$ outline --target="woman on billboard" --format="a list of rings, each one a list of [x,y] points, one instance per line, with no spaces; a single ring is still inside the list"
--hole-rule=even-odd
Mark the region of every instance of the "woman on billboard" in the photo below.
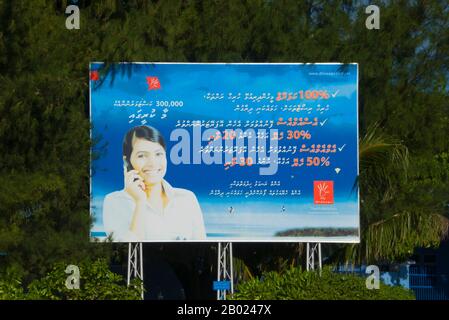
[[[137,126],[128,131],[124,137],[123,146],[124,174],[124,190],[112,192],[105,197],[103,207],[103,221],[105,230],[108,234],[112,234],[113,240],[118,242],[170,240],[200,240],[206,238],[205,228],[201,209],[195,194],[189,190],[172,187],[164,178],[167,168],[166,146],[163,138],[159,131],[149,126]]]

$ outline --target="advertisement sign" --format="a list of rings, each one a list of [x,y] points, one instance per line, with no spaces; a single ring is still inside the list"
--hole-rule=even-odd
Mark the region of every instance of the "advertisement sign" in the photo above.
[[[126,63],[116,64],[90,63],[90,102],[92,150],[91,175],[91,214],[94,219],[90,238],[107,239],[118,242],[225,241],[328,242],[359,243],[358,141],[358,64],[322,64],[274,63],[246,64],[228,63]]]

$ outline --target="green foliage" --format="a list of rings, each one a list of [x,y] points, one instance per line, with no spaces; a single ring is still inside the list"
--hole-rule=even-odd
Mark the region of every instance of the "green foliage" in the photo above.
[[[25,295],[23,290],[22,283],[18,274],[14,272],[8,272],[8,273],[0,277],[0,300],[20,300],[25,299]]]
[[[365,135],[360,139],[359,146],[359,158],[361,170],[360,187],[364,192],[362,194],[362,201],[368,195],[376,194],[380,195],[378,201],[386,201],[392,199],[395,181],[402,178],[406,178],[409,167],[409,152],[407,147],[398,139],[393,138],[387,135],[379,129],[379,125],[376,123],[369,127]]]
[[[444,239],[448,236],[449,223],[447,218],[434,212],[421,211],[422,209],[417,208],[412,211],[406,211],[400,212],[387,219],[373,223],[363,230],[361,245],[348,245],[345,249],[345,256],[343,261],[355,263],[370,263],[374,262],[403,261],[412,255],[416,247],[438,247],[442,239]]]
[[[70,260],[78,261],[84,258],[109,257],[111,245],[97,245],[89,242],[89,230],[92,222],[89,216],[89,152],[90,146],[87,98],[88,97],[86,75],[87,60],[82,61],[76,56],[81,53],[72,47],[67,37],[65,26],[65,16],[48,8],[49,1],[38,0],[33,2],[19,1],[0,1],[0,56],[6,59],[0,59],[0,232],[0,252],[6,253],[0,265],[0,272],[12,267],[20,271],[26,282],[46,274],[55,263]],[[89,47],[89,37],[82,39],[82,35],[78,33],[77,42],[83,51]]]
[[[412,255],[415,247],[425,247],[436,246],[448,235],[449,221],[444,215],[443,201],[439,204],[434,202],[444,197],[436,197],[434,193],[424,201],[416,201],[423,197],[412,187],[422,184],[416,178],[416,172],[418,168],[414,162],[411,166],[408,148],[399,140],[391,137],[380,131],[378,125],[376,124],[367,129],[366,135],[360,140],[360,176],[359,183],[362,203],[361,210],[361,244],[346,246],[343,261],[357,263],[383,261],[403,260]],[[434,190],[438,191],[446,187],[441,183],[448,177],[435,164],[432,168],[430,181],[435,184],[439,182],[439,186],[435,185],[423,193],[428,194]],[[409,196],[407,202],[400,200],[411,190],[419,195]],[[436,158],[445,163],[446,159],[444,155]],[[403,190],[407,187],[409,191]]]
[[[47,275],[40,279],[36,279],[29,284],[25,294],[22,288],[21,281],[14,277],[6,277],[0,280],[0,299],[7,299],[14,300],[18,299],[41,300],[140,300],[140,282],[134,279],[131,285],[127,287],[122,276],[116,274],[110,271],[105,261],[99,260],[92,263],[84,262],[79,265],[80,277],[80,289],[68,289],[66,286],[66,280],[69,275],[65,273],[67,265],[60,263],[56,264],[52,270]]]
[[[284,273],[270,272],[264,273],[260,279],[252,279],[237,285],[236,292],[231,299],[238,300],[409,300],[414,299],[414,295],[412,291],[401,287],[392,287],[381,283],[379,289],[374,289],[370,290],[366,288],[366,279],[362,277],[354,275],[342,274],[332,272],[330,268],[324,268],[321,275],[317,272],[313,271],[307,272],[303,271],[299,268],[292,268]]]
[[[249,268],[245,263],[245,261],[241,259],[237,258],[233,258],[233,270],[235,275],[235,279],[238,281],[245,281],[254,277]]]

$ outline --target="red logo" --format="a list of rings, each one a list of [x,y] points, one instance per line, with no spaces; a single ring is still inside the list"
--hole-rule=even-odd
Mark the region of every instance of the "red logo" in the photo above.
[[[159,77],[147,77],[148,90],[156,90],[161,88],[160,82],[158,78]]]
[[[99,75],[98,71],[91,71],[90,74],[90,80],[94,81],[98,81],[99,79]]]
[[[333,204],[334,202],[334,198],[333,181],[314,181],[314,204]]]

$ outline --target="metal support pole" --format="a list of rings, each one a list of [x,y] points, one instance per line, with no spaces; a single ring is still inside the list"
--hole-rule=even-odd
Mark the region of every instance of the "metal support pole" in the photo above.
[[[143,250],[142,243],[129,243],[128,252],[128,262],[127,283],[128,287],[131,281],[131,277],[141,279],[141,293],[142,301],[144,298],[143,273]]]
[[[318,246],[318,251],[319,267],[320,274],[321,276],[322,264],[322,260],[321,247],[321,243],[319,243]]]
[[[234,293],[233,278],[233,261],[232,242],[226,243],[218,243],[218,264],[217,277],[217,281],[230,281],[230,291],[232,295]],[[228,290],[223,290],[217,290],[217,300],[225,300],[227,292]]]
[[[321,243],[307,243],[306,257],[307,261],[306,267],[307,271],[311,270],[315,270],[315,256],[317,256],[318,264],[318,268],[321,274],[322,264],[321,247]]]

